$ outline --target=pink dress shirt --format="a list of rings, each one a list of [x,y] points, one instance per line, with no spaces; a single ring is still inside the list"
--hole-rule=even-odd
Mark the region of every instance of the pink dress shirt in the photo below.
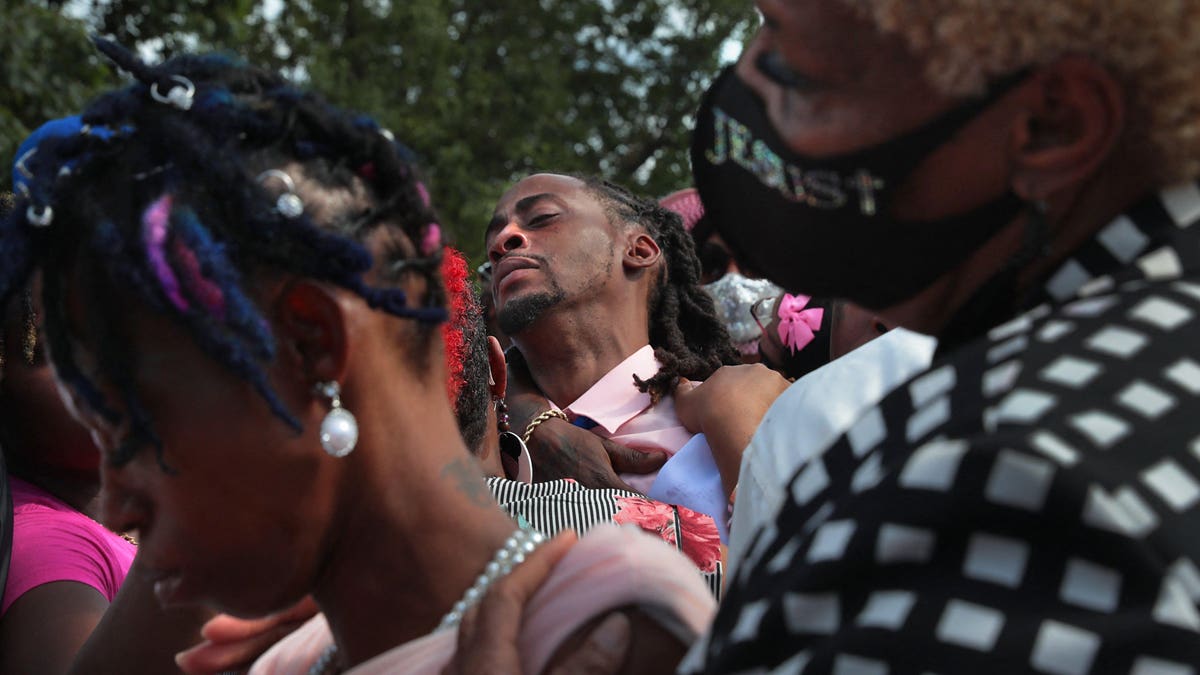
[[[684,428],[676,414],[672,397],[665,397],[656,405],[651,405],[650,395],[639,391],[634,382],[634,375],[646,380],[658,372],[660,365],[653,353],[653,346],[645,345],[611,370],[575,401],[562,409],[573,418],[584,415],[598,424],[591,431],[630,448],[646,451],[662,450],[673,456],[696,435]],[[648,493],[656,477],[656,473],[646,475],[624,474],[620,478],[641,492]]]

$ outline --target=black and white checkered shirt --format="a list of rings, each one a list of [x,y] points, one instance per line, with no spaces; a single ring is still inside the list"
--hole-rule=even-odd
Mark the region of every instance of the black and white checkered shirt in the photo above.
[[[1200,659],[1200,250],[1200,190],[1190,185],[1161,192],[1110,223],[1047,279],[1042,305],[945,357],[871,408],[840,440],[789,478],[790,495],[774,522],[753,535],[746,560],[733,574],[697,673],[779,672],[872,675],[903,673],[1010,673],[1178,675],[1196,673]]]

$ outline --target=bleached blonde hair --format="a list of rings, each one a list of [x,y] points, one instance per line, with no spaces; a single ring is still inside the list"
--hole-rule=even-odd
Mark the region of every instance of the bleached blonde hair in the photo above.
[[[1045,64],[1070,55],[1087,56],[1109,70],[1125,89],[1132,141],[1149,143],[1160,165],[1162,181],[1200,178],[1200,0],[841,0],[885,33],[899,34],[913,51],[926,59],[928,82],[947,95],[965,95],[981,92],[990,78]]]

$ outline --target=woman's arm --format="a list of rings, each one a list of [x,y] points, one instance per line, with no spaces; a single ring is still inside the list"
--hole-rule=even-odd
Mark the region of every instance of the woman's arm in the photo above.
[[[101,619],[109,604],[104,595],[87,584],[75,581],[56,581],[38,586],[24,593],[13,603],[0,621],[0,673],[34,673],[55,675],[67,672],[75,656]]]
[[[683,380],[674,393],[676,412],[684,426],[692,432],[705,434],[722,479],[726,497],[732,494],[738,482],[742,455],[766,413],[774,402],[791,384],[776,372],[760,364],[723,366],[701,384]]]
[[[81,640],[70,653],[76,654],[70,673],[124,673],[130,675],[176,672],[175,654],[201,641],[200,628],[212,615],[210,611],[198,608],[174,608],[166,611],[160,607],[153,592],[153,586],[136,559],[113,602],[94,625],[89,638],[85,633],[86,644]],[[44,672],[40,671],[10,671],[15,672]],[[65,668],[56,672],[67,672]]]

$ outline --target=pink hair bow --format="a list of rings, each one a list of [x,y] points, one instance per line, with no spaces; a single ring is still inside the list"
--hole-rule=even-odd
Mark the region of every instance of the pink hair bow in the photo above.
[[[777,314],[780,320],[778,326],[778,333],[782,344],[790,349],[792,354],[802,349],[814,339],[814,332],[820,329],[824,312],[823,308],[805,308],[811,300],[811,296],[784,294],[780,302]]]

